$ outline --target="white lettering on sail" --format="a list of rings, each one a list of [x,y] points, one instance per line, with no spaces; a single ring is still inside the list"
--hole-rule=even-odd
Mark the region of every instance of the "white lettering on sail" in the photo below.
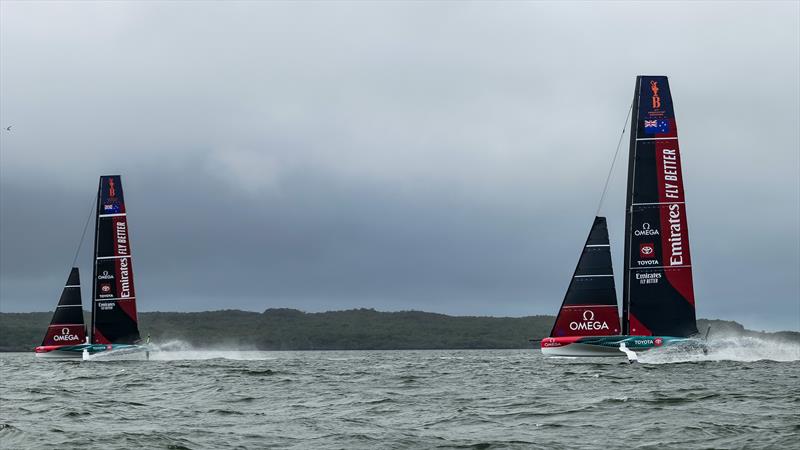
[[[117,251],[117,255],[128,255],[127,229],[127,225],[125,221],[116,221],[116,233]]]
[[[669,199],[679,199],[679,188],[677,183],[679,180],[677,157],[677,149],[663,149],[662,152],[663,166],[664,184],[665,196]]]
[[[54,341],[75,341],[80,339],[77,335],[67,334],[65,335],[54,335],[53,338]]]
[[[592,310],[587,310],[583,312],[582,319],[584,319],[580,322],[573,321],[569,323],[569,328],[574,331],[581,330],[608,330],[609,328],[608,324],[604,320],[603,322],[595,321],[595,315]]]
[[[53,341],[75,341],[81,339],[76,335],[72,334],[71,329],[64,327],[61,331],[61,335],[57,334],[52,337]]]
[[[105,301],[107,302],[97,302],[97,305],[100,309],[101,310],[105,311],[109,311],[113,310],[115,306],[115,302]]]
[[[571,330],[575,331],[580,330],[607,330],[610,328],[606,322],[593,321],[595,322],[570,322],[569,326]]]
[[[657,284],[662,277],[662,273],[636,273],[635,278],[642,284]]]
[[[120,289],[121,287],[120,297],[125,298],[130,297],[130,286],[129,269],[128,258],[120,258]]]
[[[668,219],[669,233],[666,237],[670,254],[667,259],[670,266],[684,265],[683,250],[683,231],[681,221],[681,205],[678,203],[673,203],[668,205]],[[663,148],[662,152],[664,191],[664,195],[667,200],[681,200],[681,193],[679,189],[680,182],[677,149]]]
[[[669,204],[669,218],[670,236],[668,240],[670,244],[671,254],[669,258],[670,265],[683,265],[682,233],[680,204]]]
[[[656,229],[652,229],[650,223],[646,222],[642,224],[642,228],[634,231],[634,235],[638,237],[641,236],[648,236],[659,235],[659,231]]]

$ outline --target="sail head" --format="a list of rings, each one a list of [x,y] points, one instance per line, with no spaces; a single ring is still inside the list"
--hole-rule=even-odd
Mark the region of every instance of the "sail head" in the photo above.
[[[621,330],[619,319],[606,220],[605,217],[595,217],[591,230],[585,244],[554,325],[550,333],[550,337],[575,336],[619,335]]]

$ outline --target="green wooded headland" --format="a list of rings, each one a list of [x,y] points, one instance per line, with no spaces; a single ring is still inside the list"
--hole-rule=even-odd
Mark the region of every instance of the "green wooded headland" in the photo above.
[[[234,310],[183,313],[173,312],[140,312],[139,317],[142,337],[150,335],[153,342],[160,343],[178,340],[197,348],[257,350],[378,350],[401,349],[509,349],[538,347],[528,341],[548,336],[554,320],[554,316],[500,317],[452,316],[417,311],[381,312],[370,309],[361,309],[315,313],[307,313],[292,309],[268,309],[262,313]],[[51,318],[51,312],[0,313],[0,351],[30,351],[40,343]],[[703,333],[711,324],[712,334],[723,333],[800,342],[800,333],[791,331],[772,333],[749,331],[736,322],[713,320],[698,320],[698,327]],[[90,317],[85,312],[87,324]]]

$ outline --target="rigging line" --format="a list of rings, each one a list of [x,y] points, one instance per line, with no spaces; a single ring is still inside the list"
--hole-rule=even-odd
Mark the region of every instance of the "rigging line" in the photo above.
[[[598,216],[608,189],[609,184],[618,155],[621,145],[623,137],[627,127],[628,121],[632,111],[633,101],[630,106],[624,122],[623,127],[612,161],[612,163],[607,176],[602,194],[600,198],[599,202],[595,216]]]
[[[83,241],[84,241],[89,222],[93,214],[94,208],[96,208],[96,199],[97,199],[96,195],[93,195],[89,213],[86,220],[80,240],[74,256],[73,262],[71,267],[75,267]]]

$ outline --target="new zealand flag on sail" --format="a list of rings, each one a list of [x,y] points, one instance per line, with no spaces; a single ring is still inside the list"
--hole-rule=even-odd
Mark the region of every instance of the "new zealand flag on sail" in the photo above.
[[[646,134],[669,133],[670,129],[669,125],[669,121],[664,119],[655,119],[653,120],[644,120],[644,131]]]

